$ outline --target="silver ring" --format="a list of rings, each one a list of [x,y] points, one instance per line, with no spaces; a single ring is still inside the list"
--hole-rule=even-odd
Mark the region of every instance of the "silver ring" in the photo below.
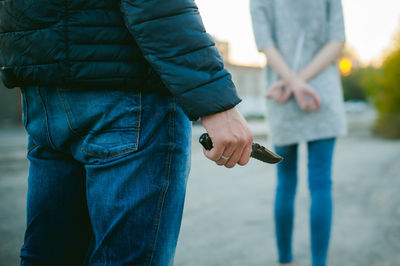
[[[229,157],[221,156],[220,159],[225,160],[229,160]]]

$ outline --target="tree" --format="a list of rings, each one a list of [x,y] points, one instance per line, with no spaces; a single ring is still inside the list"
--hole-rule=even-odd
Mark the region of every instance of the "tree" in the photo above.
[[[362,83],[368,88],[369,93],[373,94],[375,106],[378,112],[378,118],[375,126],[375,130],[378,134],[388,138],[400,138],[400,29],[395,37],[392,48],[387,54],[380,72],[373,75],[366,75]]]
[[[345,101],[352,100],[359,100],[366,101],[367,99],[366,91],[366,87],[363,82],[365,76],[371,75],[371,73],[375,71],[375,69],[371,67],[363,68],[359,67],[361,68],[353,69],[353,70],[351,74],[347,76],[342,76],[341,81],[342,79],[342,83],[344,95],[344,99]]]
[[[360,66],[360,61],[359,57],[354,48],[347,44],[346,44],[345,48],[342,52],[340,58],[339,63],[341,74],[341,79],[343,88],[344,98],[345,101],[354,100],[360,100],[365,101],[367,97],[366,93],[366,89],[362,82],[364,76],[370,73],[372,69],[369,67],[365,68]],[[342,68],[341,65],[342,61],[347,61],[345,60],[350,60],[350,68],[347,74]]]

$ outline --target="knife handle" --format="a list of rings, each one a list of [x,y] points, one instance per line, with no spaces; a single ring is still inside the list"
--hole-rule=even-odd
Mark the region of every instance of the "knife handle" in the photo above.
[[[207,133],[204,133],[200,136],[199,141],[206,150],[211,150],[213,148],[213,144],[211,139]]]

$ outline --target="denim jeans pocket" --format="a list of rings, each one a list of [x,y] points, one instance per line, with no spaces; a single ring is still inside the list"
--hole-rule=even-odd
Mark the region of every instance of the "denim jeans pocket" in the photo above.
[[[139,132],[135,130],[129,129],[119,128],[111,128],[100,131],[95,131],[91,132],[85,137],[81,147],[81,150],[88,155],[98,158],[106,159],[110,159],[136,151],[138,148],[138,142]]]
[[[138,144],[140,127],[141,107],[141,94],[137,92],[126,90],[96,90],[62,89],[58,89],[58,93],[65,111],[69,126],[71,131],[82,139],[81,146],[81,150],[86,154],[92,157],[107,159],[115,157],[136,151]]]

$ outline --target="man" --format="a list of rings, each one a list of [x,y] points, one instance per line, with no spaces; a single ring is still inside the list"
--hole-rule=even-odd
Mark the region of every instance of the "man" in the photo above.
[[[2,79],[7,87],[21,87],[23,98],[24,124],[29,135],[28,152],[29,161],[27,228],[21,254],[21,265],[172,265],[179,231],[189,166],[190,148],[190,121],[200,118],[214,143],[214,149],[204,152],[206,157],[223,166],[245,165],[249,160],[252,137],[245,121],[235,108],[239,101],[236,90],[211,38],[206,34],[194,0],[72,0],[68,1],[46,0],[0,0],[0,62]]]

